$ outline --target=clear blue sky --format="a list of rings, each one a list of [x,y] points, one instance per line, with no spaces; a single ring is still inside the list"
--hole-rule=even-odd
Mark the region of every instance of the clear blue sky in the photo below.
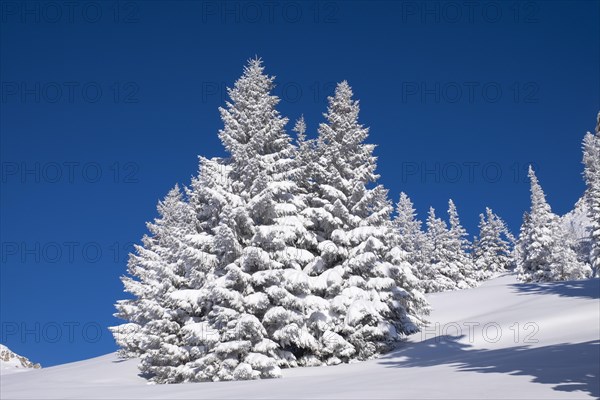
[[[115,323],[113,303],[123,296],[119,276],[125,272],[129,243],[138,241],[145,232],[144,222],[154,217],[156,203],[176,182],[187,184],[197,168],[197,156],[224,155],[216,133],[222,125],[216,108],[223,104],[224,88],[240,76],[244,62],[257,54],[264,59],[267,72],[277,76],[282,113],[293,121],[303,113],[313,135],[335,82],[348,79],[361,103],[361,121],[371,128],[370,142],[378,144],[379,172],[395,201],[400,191],[408,192],[422,218],[430,205],[445,214],[448,198],[454,199],[469,234],[476,234],[478,215],[488,205],[507,220],[512,230],[516,232],[530,201],[524,171],[532,161],[554,211],[561,214],[570,210],[583,191],[580,143],[585,132],[594,128],[599,102],[600,7],[597,1],[485,2],[469,9],[468,2],[344,2],[322,1],[272,3],[199,1],[165,2],[85,2],[72,7],[69,2],[0,2],[1,154],[1,343],[47,366],[96,356],[116,350],[106,327]]]

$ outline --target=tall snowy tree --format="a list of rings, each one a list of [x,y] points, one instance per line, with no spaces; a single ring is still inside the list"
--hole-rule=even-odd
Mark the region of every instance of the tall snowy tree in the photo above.
[[[531,166],[528,172],[531,184],[531,209],[521,229],[518,244],[517,270],[519,279],[526,282],[539,281],[573,280],[586,278],[591,272],[590,267],[578,261],[569,241],[568,237],[560,225],[558,217],[554,214],[546,201],[545,195]]]
[[[511,262],[511,254],[512,236],[503,220],[492,212],[491,208],[486,208],[485,214],[480,214],[479,235],[475,240],[473,253],[478,279],[487,279],[491,277],[496,273],[505,272],[509,269]]]
[[[594,272],[593,275],[597,277],[600,276],[600,113],[598,113],[596,130],[595,134],[587,133],[584,138],[583,143],[583,153],[584,175],[585,181],[587,186],[585,194],[585,198],[587,205],[588,213],[591,223],[591,252],[589,258]]]
[[[218,277],[210,285],[209,292],[214,305],[208,316],[208,325],[219,333],[214,348],[198,362],[198,379],[226,380],[277,377],[281,366],[296,365],[296,359],[316,341],[308,332],[304,313],[304,298],[307,292],[301,269],[314,256],[303,248],[315,240],[306,230],[300,212],[304,206],[298,194],[299,190],[293,179],[297,164],[294,158],[296,152],[284,128],[287,122],[276,109],[279,99],[271,94],[274,78],[265,74],[261,61],[256,59],[249,62],[242,76],[228,92],[231,101],[220,111],[225,127],[218,133],[229,155],[231,190],[240,200],[239,205],[226,209],[216,230],[216,249],[220,262],[215,272]]]
[[[334,95],[330,97],[325,123],[320,124],[319,133],[313,158],[312,184],[305,199],[309,207],[302,213],[309,221],[308,227],[318,240],[318,248],[312,248],[318,255],[304,270],[311,277],[313,294],[327,300],[322,309],[313,313],[311,318],[323,341],[318,363],[324,361],[329,364],[352,360],[369,358],[382,351],[404,334],[416,332],[421,322],[421,312],[426,309],[425,300],[416,288],[416,280],[407,265],[396,262],[393,252],[393,227],[390,221],[391,206],[387,197],[387,191],[381,186],[372,186],[378,178],[376,172],[376,158],[373,154],[374,146],[364,143],[369,131],[358,122],[359,105],[346,81],[337,85]]]

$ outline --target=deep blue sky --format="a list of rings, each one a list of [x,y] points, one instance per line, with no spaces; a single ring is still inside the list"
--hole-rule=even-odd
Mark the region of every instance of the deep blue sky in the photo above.
[[[97,356],[116,349],[106,327],[115,323],[113,303],[123,296],[119,276],[125,272],[128,243],[138,241],[145,231],[144,222],[154,217],[156,202],[177,182],[187,184],[197,168],[197,155],[215,156],[224,154],[216,133],[222,125],[216,108],[224,103],[221,93],[240,76],[245,60],[258,54],[279,83],[276,93],[284,97],[279,110],[293,121],[303,113],[313,135],[335,82],[348,79],[361,103],[361,121],[371,128],[370,142],[378,144],[379,172],[395,201],[401,190],[410,194],[422,218],[431,204],[445,214],[448,198],[454,198],[469,234],[476,234],[478,215],[488,205],[507,220],[512,230],[518,232],[521,216],[530,203],[524,171],[532,161],[554,211],[561,214],[570,210],[583,191],[580,143],[585,131],[593,129],[600,105],[599,2],[485,2],[471,10],[462,2],[295,2],[271,3],[221,2],[119,2],[84,2],[72,10],[67,2],[0,2],[1,144],[1,342],[45,366]]]

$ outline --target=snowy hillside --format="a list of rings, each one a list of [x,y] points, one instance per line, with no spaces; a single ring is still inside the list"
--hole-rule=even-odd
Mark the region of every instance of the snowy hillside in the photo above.
[[[40,364],[33,363],[26,358],[15,353],[5,346],[0,343],[0,374],[4,375],[19,372],[29,371],[41,368]]]
[[[149,385],[138,375],[137,360],[121,361],[112,354],[92,359],[31,372],[2,377],[0,398],[79,398],[307,398],[473,398],[566,399],[599,397],[600,341],[600,280],[535,284],[518,284],[514,275],[506,275],[487,282],[480,287],[463,291],[432,294],[428,296],[433,308],[430,327],[413,337],[396,351],[381,358],[365,362],[325,367],[299,368],[284,370],[282,379],[170,385]]]

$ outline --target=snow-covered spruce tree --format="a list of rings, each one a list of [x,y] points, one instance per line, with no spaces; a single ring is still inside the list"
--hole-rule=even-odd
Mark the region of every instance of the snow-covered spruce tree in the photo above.
[[[230,168],[227,160],[219,158],[208,159],[200,156],[199,161],[199,171],[197,176],[192,178],[191,186],[186,189],[195,230],[184,238],[185,250],[185,255],[188,261],[188,269],[187,274],[189,287],[199,289],[203,287],[207,279],[210,279],[218,262],[218,258],[216,250],[215,237],[225,208],[240,205],[240,199],[231,193],[231,183],[229,178]]]
[[[221,111],[224,126],[219,135],[228,153],[232,194],[239,199],[239,203],[226,208],[221,214],[219,225],[216,229],[215,248],[219,260],[214,279],[207,286],[208,295],[212,301],[212,308],[206,320],[207,328],[214,332],[212,345],[207,354],[188,366],[197,370],[196,380],[222,380],[278,377],[282,366],[294,366],[303,353],[317,351],[317,341],[310,333],[305,312],[306,296],[308,292],[307,277],[301,270],[314,256],[303,248],[315,240],[306,230],[300,216],[303,203],[297,194],[299,190],[291,178],[297,166],[294,159],[295,149],[284,129],[287,119],[280,116],[275,107],[280,100],[271,93],[274,77],[267,76],[260,60],[251,60],[245,69],[243,75],[228,92],[231,100]]]
[[[296,142],[297,146],[294,159],[295,165],[292,176],[294,181],[302,193],[304,194],[312,191],[314,183],[312,180],[314,174],[313,170],[316,163],[316,139],[307,139],[306,132],[307,128],[303,115],[296,122],[293,130],[296,134]]]
[[[191,187],[187,189],[187,195],[194,225],[194,231],[184,237],[182,254],[186,261],[186,285],[179,290],[171,292],[169,296],[170,304],[179,311],[181,326],[180,333],[180,351],[186,353],[185,362],[168,376],[154,375],[153,380],[159,383],[169,383],[183,381],[198,381],[199,361],[208,354],[211,345],[215,342],[217,333],[207,322],[209,314],[213,308],[213,301],[210,288],[215,278],[215,271],[220,260],[227,257],[222,250],[227,248],[226,234],[220,228],[233,204],[239,204],[239,199],[231,193],[228,175],[230,171],[227,161],[219,158],[209,159],[201,157],[199,175],[192,179]],[[235,246],[231,254],[236,254]]]
[[[395,230],[395,250],[394,254],[397,261],[404,261],[409,264],[413,274],[419,282],[419,288],[425,291],[427,285],[424,285],[428,278],[426,271],[429,271],[428,246],[426,234],[422,229],[422,222],[416,218],[416,214],[412,201],[403,191],[396,206],[396,215],[393,221],[393,225]]]
[[[554,214],[546,201],[544,193],[531,166],[528,172],[531,184],[531,209],[521,229],[518,244],[517,270],[519,279],[524,282],[543,281],[575,280],[587,278],[591,273],[590,267],[578,261],[568,237],[560,225],[558,217]]]
[[[434,207],[430,207],[426,221],[426,239],[423,251],[424,263],[421,272],[422,275],[420,284],[423,290],[428,293],[434,292],[438,292],[456,289],[456,284],[453,277],[458,277],[458,271],[448,274],[447,267],[445,267],[447,255],[445,249],[449,234],[446,222],[436,216]]]
[[[435,211],[431,206],[426,223],[427,228],[424,252],[425,261],[422,271],[423,277],[421,284],[425,292],[436,292],[469,288],[477,284],[472,277],[473,273],[471,262],[468,258],[469,256],[464,250],[465,243],[460,240],[465,234],[456,215],[452,216],[454,231],[441,219],[436,216]]]
[[[593,270],[593,276],[597,277],[600,276],[600,113],[598,113],[596,130],[594,134],[588,132],[585,136],[583,142],[583,154],[584,176],[587,187],[584,195],[587,205],[588,213],[591,223],[591,250],[589,259]]]
[[[511,262],[511,254],[512,236],[503,220],[495,214],[490,208],[486,208],[485,214],[480,214],[479,235],[474,241],[473,250],[474,260],[477,272],[478,279],[488,279],[498,273],[505,272],[510,268]]]
[[[337,85],[334,96],[330,97],[325,123],[319,125],[319,134],[312,158],[314,164],[307,182],[305,200],[308,206],[302,213],[308,220],[308,229],[316,238],[319,244],[307,247],[318,256],[303,269],[308,276],[313,299],[309,325],[320,339],[320,351],[300,360],[305,364],[336,363],[369,358],[387,349],[402,335],[416,332],[422,322],[420,314],[426,310],[426,302],[417,288],[417,282],[408,264],[396,261],[394,249],[394,228],[390,221],[391,205],[387,197],[387,192],[381,185],[370,187],[378,178],[375,172],[376,160],[373,154],[374,146],[364,143],[369,131],[358,122],[359,105],[352,97],[352,90],[346,81]]]
[[[141,356],[141,370],[151,375],[166,377],[172,375],[174,370],[186,360],[186,353],[180,350],[179,333],[180,323],[178,310],[173,308],[168,295],[184,285],[186,268],[185,259],[182,254],[182,241],[185,236],[192,232],[193,226],[188,206],[178,186],[175,186],[157,206],[159,217],[147,225],[151,235],[142,237],[142,246],[135,245],[136,254],[131,254],[128,265],[128,276],[121,277],[126,291],[134,296],[134,299],[121,300],[116,305],[118,311],[116,316],[130,322],[110,329],[121,349],[121,354],[125,356]]]
[[[396,208],[396,215],[393,221],[394,226],[398,233],[398,241],[397,246],[405,253],[404,258],[413,265],[422,264],[423,260],[423,253],[425,245],[425,235],[421,228],[422,222],[416,218],[416,211],[410,198],[403,192],[401,192]]]
[[[449,243],[450,255],[450,261],[454,263],[459,269],[465,278],[465,282],[471,287],[476,285],[476,274],[474,262],[471,252],[472,244],[468,239],[468,235],[464,227],[461,225],[457,209],[453,201],[450,198],[449,203],[448,213],[450,225],[449,234],[450,239]]]

